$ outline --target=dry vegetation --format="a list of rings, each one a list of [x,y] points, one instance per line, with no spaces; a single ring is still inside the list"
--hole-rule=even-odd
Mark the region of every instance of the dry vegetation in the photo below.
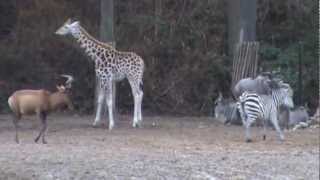
[[[222,91],[228,96],[230,87],[231,58],[227,56],[227,8],[224,0],[197,1],[183,0],[162,0],[162,5],[159,17],[155,17],[155,2],[148,0],[133,0],[127,1],[115,1],[115,34],[117,49],[125,51],[135,51],[145,60],[146,68],[144,83],[144,110],[152,113],[191,114],[208,114],[212,105],[212,101],[217,95],[218,91]],[[99,37],[99,28],[100,14],[99,1],[93,0],[27,0],[19,1],[0,1],[0,112],[7,111],[6,101],[8,96],[15,90],[23,88],[37,88],[54,89],[56,76],[61,73],[73,74],[76,79],[74,87],[73,98],[78,112],[89,113],[93,111],[94,82],[94,72],[93,64],[75,44],[72,39],[57,37],[53,33],[69,16],[80,20],[83,26],[95,37]],[[313,109],[317,106],[319,81],[317,75],[317,28],[315,24],[317,7],[312,0],[282,1],[271,0],[267,1],[258,0],[257,37],[261,44],[261,66],[266,70],[273,70],[281,67],[285,80],[290,82],[293,88],[297,90],[297,62],[298,42],[301,41],[304,47],[303,56],[303,99]],[[119,110],[126,113],[132,106],[132,96],[127,82],[122,82],[118,87]]]

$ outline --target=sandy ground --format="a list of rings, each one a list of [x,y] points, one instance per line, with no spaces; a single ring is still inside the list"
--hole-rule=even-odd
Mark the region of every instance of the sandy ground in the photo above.
[[[143,128],[135,129],[131,128],[131,119],[127,116],[119,116],[114,130],[108,131],[104,125],[98,128],[90,127],[94,117],[87,116],[53,115],[49,117],[47,140],[49,144],[37,144],[32,141],[39,131],[39,122],[33,117],[28,117],[20,122],[21,126],[20,135],[20,144],[14,143],[14,130],[10,115],[0,115],[0,180],[6,180],[19,179],[23,180],[32,179],[61,179],[91,180],[98,179],[208,179],[212,180],[225,179],[237,180],[258,179],[270,179],[289,180],[294,179],[319,180],[319,129],[307,129],[290,132],[285,132],[286,142],[280,143],[277,139],[276,132],[269,128],[266,142],[262,140],[261,129],[256,127],[252,128],[253,142],[248,144],[244,142],[244,129],[239,126],[223,126],[210,118],[192,117],[144,117]]]

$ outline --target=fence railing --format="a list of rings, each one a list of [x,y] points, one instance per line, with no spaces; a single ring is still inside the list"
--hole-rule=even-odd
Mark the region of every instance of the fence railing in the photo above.
[[[236,51],[233,58],[233,62],[232,83],[232,89],[238,81],[244,78],[249,77],[255,77],[257,73],[258,64],[259,56],[258,54],[259,50],[259,42],[255,41],[250,41],[246,42],[242,42],[237,44]]]

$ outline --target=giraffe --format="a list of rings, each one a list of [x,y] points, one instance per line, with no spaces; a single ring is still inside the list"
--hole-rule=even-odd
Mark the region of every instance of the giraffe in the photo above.
[[[142,120],[141,103],[142,105],[143,92],[142,88],[143,82],[144,62],[142,58],[135,53],[131,52],[124,52],[118,51],[113,47],[105,43],[99,41],[92,36],[81,26],[79,21],[72,22],[69,18],[54,34],[63,35],[61,36],[70,35],[75,38],[80,45],[80,47],[84,49],[86,54],[95,62],[95,72],[98,77],[102,91],[99,92],[98,99],[98,106],[96,111],[96,115],[93,126],[97,125],[101,118],[101,110],[103,101],[106,99],[106,103],[108,107],[109,123],[109,130],[113,129],[114,125],[113,108],[112,87],[112,83],[120,81],[127,78],[131,87],[134,100],[134,106],[133,127],[137,127],[141,125]]]

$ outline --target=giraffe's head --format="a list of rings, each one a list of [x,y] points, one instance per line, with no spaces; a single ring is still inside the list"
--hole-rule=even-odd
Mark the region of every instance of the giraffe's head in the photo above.
[[[79,21],[76,21],[72,22],[70,18],[55,32],[55,34],[62,35],[66,35],[70,34],[75,33],[79,30],[80,25]]]

